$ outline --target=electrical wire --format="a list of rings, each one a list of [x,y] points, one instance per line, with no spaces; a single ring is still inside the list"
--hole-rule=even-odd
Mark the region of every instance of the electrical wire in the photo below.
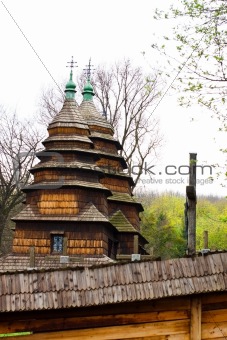
[[[33,46],[28,39],[25,34],[22,30],[18,23],[17,23],[15,19],[6,6],[3,2],[2,0],[1,2],[2,4],[5,9],[17,27],[29,45],[41,63],[51,78],[62,94],[63,94],[62,90],[54,78],[51,73],[48,69],[44,62],[43,62],[41,58]]]

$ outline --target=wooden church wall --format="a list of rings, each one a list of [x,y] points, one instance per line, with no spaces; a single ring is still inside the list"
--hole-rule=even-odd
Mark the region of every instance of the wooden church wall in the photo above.
[[[45,143],[45,147],[48,151],[48,149],[61,148],[70,148],[70,146],[73,150],[73,148],[90,149],[90,143],[81,142],[79,141],[64,141],[60,140],[62,141],[51,141],[47,143]]]
[[[127,179],[122,179],[107,177],[100,179],[100,183],[104,185],[109,189],[112,191],[120,192],[125,193],[131,194],[131,188]]]
[[[80,189],[75,187],[73,191],[71,187],[71,189],[59,189],[40,190],[28,194],[26,203],[31,204],[37,203],[39,210],[40,214],[48,215],[53,214],[68,215],[73,214],[75,215],[79,213],[80,209],[84,208],[88,203],[92,202],[96,206],[99,211],[105,215],[108,215],[108,208],[107,204],[106,195],[104,192],[99,192],[98,196],[96,191],[89,188]]]
[[[64,173],[62,170],[52,169],[45,169],[47,170],[36,171],[34,174],[34,182],[37,183],[43,181],[52,181],[79,180],[98,183],[99,182],[97,174],[93,173],[92,176],[89,172],[81,170],[82,171],[77,171],[68,169],[64,170]],[[81,167],[83,166],[82,164]]]
[[[109,168],[110,173],[116,172],[117,173],[122,172],[123,169],[118,160],[114,160],[105,158],[100,158],[102,159],[97,160],[96,165],[104,168],[108,170]]]
[[[58,126],[60,127],[49,128],[48,130],[49,136],[60,135],[58,134],[67,135],[76,135],[74,134],[81,135],[89,135],[89,131],[85,129],[81,129],[76,127],[62,127]]]
[[[118,252],[119,254],[130,255],[134,253],[134,235],[130,233],[121,233],[118,237],[119,241]]]
[[[115,143],[114,145],[112,141],[111,143],[107,141],[95,140],[93,140],[94,146],[95,149],[104,151],[105,152],[110,153],[117,154],[117,149]]]
[[[49,192],[44,192],[40,193],[38,202],[37,203],[38,208],[40,213],[46,215],[57,215],[55,214],[62,215],[74,215],[78,213],[79,211],[79,203],[77,199],[78,195],[77,196],[76,192],[72,192],[72,190],[58,190],[54,190],[53,192],[47,191]]]
[[[109,135],[113,136],[113,132],[112,129],[111,129],[97,125],[93,125],[89,124],[89,129],[92,133],[92,131],[99,132],[106,134],[111,134]]]
[[[51,236],[54,234],[62,234],[66,241],[66,248],[63,255],[104,255],[112,257],[116,255],[116,249],[114,249],[114,232],[108,228],[95,223],[86,223],[78,225],[76,222],[67,223],[58,221],[55,223],[51,221],[46,222],[36,221],[30,221],[28,222],[18,222],[17,228],[15,232],[13,243],[13,252],[24,254],[28,254],[31,246],[35,246],[35,254],[46,255],[51,254]],[[112,247],[111,252],[109,252],[110,242],[112,242]]]

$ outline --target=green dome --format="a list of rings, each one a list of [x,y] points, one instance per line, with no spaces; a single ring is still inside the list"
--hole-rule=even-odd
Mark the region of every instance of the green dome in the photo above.
[[[71,70],[70,77],[70,78],[66,85],[65,89],[66,97],[66,98],[70,99],[74,99],[76,90],[75,91],[76,85],[73,81],[72,78],[73,73],[72,75],[72,71]]]
[[[72,81],[70,79],[67,83],[65,88],[67,89],[65,90],[75,90],[76,86],[76,84]]]
[[[93,88],[89,81],[87,81],[86,85],[84,87],[84,91],[82,92],[93,92]]]
[[[88,79],[86,84],[85,85],[82,93],[83,95],[84,100],[91,100],[94,95],[93,87],[92,86],[89,79]]]

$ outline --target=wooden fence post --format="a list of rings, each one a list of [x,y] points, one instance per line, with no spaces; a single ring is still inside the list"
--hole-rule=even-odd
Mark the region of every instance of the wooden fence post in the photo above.
[[[138,254],[139,250],[139,245],[138,240],[139,242],[138,237],[138,235],[134,235],[134,254]]]
[[[30,268],[34,268],[35,266],[35,247],[33,246],[31,246],[29,250],[29,261],[30,259],[29,263],[30,262],[29,264]]]
[[[202,310],[201,305],[201,298],[195,296],[191,298],[191,313],[190,332],[190,340],[201,340],[201,314]]]
[[[204,246],[203,244],[204,249],[208,249],[208,231],[204,231],[203,236]]]
[[[187,216],[188,248],[188,254],[193,256],[196,252],[196,168],[197,154],[193,153],[190,153],[190,165],[189,186],[186,187],[187,207]]]

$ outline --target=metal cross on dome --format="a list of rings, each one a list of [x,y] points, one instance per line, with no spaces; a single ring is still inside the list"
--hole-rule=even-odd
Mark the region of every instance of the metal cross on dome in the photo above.
[[[70,67],[71,68],[71,72],[72,72],[74,67],[79,67],[75,64],[77,64],[77,62],[73,60],[73,55],[72,58],[70,62],[66,62],[69,64],[71,64],[66,66],[66,67]]]
[[[87,80],[89,80],[90,82],[91,76],[92,71],[96,70],[92,67],[95,65],[91,65],[91,57],[89,60],[88,66],[87,64],[85,69],[82,69],[86,72]]]

